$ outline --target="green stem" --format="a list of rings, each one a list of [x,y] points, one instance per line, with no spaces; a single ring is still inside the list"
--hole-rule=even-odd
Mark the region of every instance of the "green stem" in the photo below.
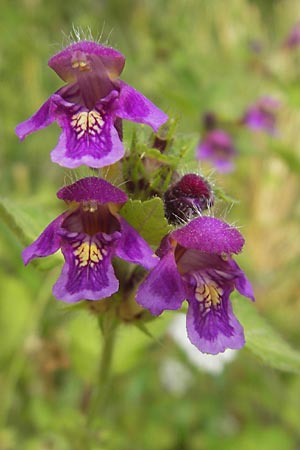
[[[103,339],[101,356],[96,388],[94,393],[91,398],[87,417],[88,423],[92,422],[94,418],[103,416],[107,405],[107,402],[111,386],[111,379],[110,377],[113,358],[113,354],[116,334],[117,322],[116,318],[106,313],[102,318],[98,320],[100,329],[101,329]]]

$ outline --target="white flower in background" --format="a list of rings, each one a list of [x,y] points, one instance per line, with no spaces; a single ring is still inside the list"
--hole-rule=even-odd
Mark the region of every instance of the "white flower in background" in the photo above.
[[[186,318],[184,313],[178,313],[174,320],[171,323],[168,330],[169,333],[176,343],[186,354],[191,363],[201,370],[216,375],[218,375],[223,372],[225,365],[229,363],[235,359],[238,350],[227,349],[222,353],[215,355],[200,353],[198,349],[193,345],[192,345],[187,336],[186,325]]]
[[[190,385],[192,380],[192,376],[189,370],[180,362],[174,359],[170,358],[166,358],[161,362],[159,373],[161,382],[164,387],[167,391],[180,396],[184,394],[187,390]]]

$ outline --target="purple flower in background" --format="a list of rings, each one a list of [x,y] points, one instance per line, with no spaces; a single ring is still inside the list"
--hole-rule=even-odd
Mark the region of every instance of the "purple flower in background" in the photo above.
[[[202,352],[216,354],[223,351],[227,348],[240,349],[245,343],[243,329],[233,313],[229,297],[231,293],[235,288],[243,295],[254,300],[252,288],[244,273],[232,258],[230,254],[240,252],[244,243],[244,239],[237,229],[216,218],[202,216],[193,220],[185,226],[172,232],[164,238],[157,253],[161,259],[139,287],[137,294],[137,302],[142,306],[150,310],[153,315],[159,315],[165,310],[175,310],[180,308],[183,301],[187,299],[189,306],[187,316],[187,330],[190,341]]]
[[[253,130],[262,130],[272,134],[276,133],[277,111],[280,106],[280,102],[276,99],[269,96],[266,96],[259,99],[251,106],[247,110],[244,115],[242,119],[242,123],[248,127]]]
[[[220,172],[231,172],[234,168],[234,164],[233,159],[237,156],[237,152],[233,144],[231,137],[224,131],[219,129],[215,129],[206,133],[203,139],[199,144],[196,151],[196,155],[197,159],[202,160],[208,160],[212,162],[216,169]]]
[[[113,49],[91,41],[83,41],[72,45],[55,55],[49,60],[48,64],[67,84],[52,95],[31,118],[19,124],[16,128],[16,132],[21,140],[31,133],[47,126],[56,120],[62,130],[58,144],[51,154],[52,161],[69,168],[74,168],[84,164],[95,168],[99,168],[113,163],[121,159],[124,154],[124,148],[120,138],[119,122],[123,119],[150,125],[155,131],[167,120],[167,115],[160,110],[156,106],[140,93],[119,79],[125,63],[124,55]]]
[[[300,24],[298,21],[293,27],[290,32],[285,41],[284,42],[284,47],[286,47],[292,49],[300,46]]]
[[[53,288],[53,293],[56,298],[68,302],[75,302],[82,299],[96,300],[108,297],[118,291],[119,283],[114,273],[111,261],[114,255],[131,263],[140,264],[148,269],[154,267],[158,260],[149,246],[135,230],[118,214],[118,210],[127,200],[127,196],[124,192],[105,181],[96,177],[87,177],[61,189],[57,192],[57,197],[64,200],[69,205],[69,209],[54,220],[31,245],[24,250],[22,254],[24,263],[28,263],[34,258],[47,256],[54,253],[61,248],[65,261],[61,274]]]

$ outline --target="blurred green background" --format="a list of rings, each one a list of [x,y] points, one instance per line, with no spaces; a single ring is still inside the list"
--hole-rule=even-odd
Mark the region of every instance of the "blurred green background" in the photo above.
[[[26,221],[34,239],[44,227],[63,208],[55,199],[56,190],[72,177],[68,171],[50,162],[49,153],[57,141],[60,129],[55,125],[30,136],[21,145],[14,133],[14,125],[30,116],[63,82],[47,67],[47,59],[69,42],[67,37],[74,27],[78,27],[125,53],[127,61],[122,78],[146,95],[169,114],[180,117],[177,133],[180,139],[196,143],[200,135],[202,114],[210,109],[229,121],[241,116],[246,107],[262,95],[272,95],[283,102],[278,119],[278,136],[274,138],[247,130],[236,130],[234,137],[239,153],[236,172],[230,175],[211,174],[211,179],[239,203],[218,206],[219,216],[239,226],[246,238],[246,245],[239,261],[253,283],[257,300],[256,307],[293,347],[300,350],[300,298],[299,285],[300,249],[299,229],[300,111],[300,49],[283,49],[282,43],[300,15],[300,3],[296,0],[159,0],[1,0],[0,93],[2,109],[0,128],[0,162],[1,194],[8,209],[21,216],[24,207],[34,210],[40,205],[38,220]],[[265,365],[245,348],[219,375],[209,374],[193,365],[165,331],[171,315],[156,321],[153,330],[154,340],[129,325],[119,329],[112,392],[105,417],[99,417],[99,430],[87,431],[84,425],[85,402],[96,376],[100,339],[95,320],[83,311],[69,312],[51,296],[51,288],[59,270],[50,263],[38,271],[33,265],[24,269],[20,256],[22,246],[14,235],[13,228],[0,222],[1,291],[0,314],[1,365],[0,450],[222,450],[300,450],[300,377],[295,373],[278,371]],[[170,371],[174,379],[186,377],[184,386],[178,389],[165,379],[163,368],[171,362],[180,372]],[[184,173],[191,167],[183,160],[180,170]]]

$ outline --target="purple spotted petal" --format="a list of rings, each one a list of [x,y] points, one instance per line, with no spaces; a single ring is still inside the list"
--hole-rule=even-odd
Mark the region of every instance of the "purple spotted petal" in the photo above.
[[[88,110],[75,104],[67,102],[61,97],[57,99],[58,104],[57,106],[56,119],[62,131],[58,144],[51,154],[51,160],[65,167],[74,168],[84,164],[96,168],[107,166],[121,159],[124,154],[125,150],[114,124],[115,117],[113,112],[116,96],[116,92],[112,91],[109,96],[97,103],[93,110]]]
[[[136,299],[139,304],[149,310],[154,315],[159,315],[165,310],[174,310],[179,309],[186,296],[185,288],[180,275],[178,272],[174,257],[173,251],[169,251],[160,261],[149,274],[138,289]]]
[[[68,81],[76,79],[79,72],[91,71],[94,72],[101,72],[105,69],[110,77],[111,78],[115,78],[122,72],[125,62],[125,58],[121,53],[114,49],[91,41],[82,41],[69,46],[48,60],[48,64],[64,81]],[[75,63],[81,63],[81,65]]]
[[[154,253],[150,246],[147,243],[131,225],[129,225],[127,221],[120,216],[121,232],[121,237],[118,244],[115,255],[131,263],[139,264],[143,266],[148,269],[152,268],[156,265],[158,261],[158,257]]]
[[[245,343],[243,328],[234,315],[232,309],[228,296],[228,291],[223,294],[221,309],[217,311],[212,310],[204,314],[200,309],[200,304],[195,298],[189,299],[189,306],[187,316],[187,331],[190,341],[202,352],[212,354],[223,352],[228,348],[235,349],[240,349]]]
[[[83,178],[72,184],[62,188],[57,192],[57,197],[67,202],[78,202],[95,201],[101,204],[104,204],[109,202],[118,204],[119,203],[125,203],[127,200],[127,195],[121,190],[117,188],[108,182],[100,178],[96,177],[87,177]]]
[[[237,229],[218,219],[210,217],[204,216],[193,220],[183,227],[171,233],[170,237],[174,239],[182,246],[186,248],[191,248],[200,250],[204,252],[221,254],[222,253],[240,253],[244,243],[244,238]]]
[[[53,101],[57,96],[56,94],[53,94],[40,108],[35,114],[25,121],[18,124],[15,131],[18,137],[22,140],[29,134],[44,128],[51,124],[56,118],[55,114],[57,106]]]
[[[67,213],[63,213],[48,225],[47,227],[35,241],[29,246],[23,250],[22,255],[23,261],[26,266],[33,258],[42,257],[50,255],[56,252],[60,247],[61,243],[61,239],[58,232],[63,221]]]
[[[154,131],[158,131],[159,127],[165,123],[168,119],[168,116],[158,108],[149,100],[144,96],[133,88],[125,83],[121,81],[120,84],[121,88],[119,100],[119,105],[116,111],[116,115],[120,118],[136,122],[146,124],[152,127]]]
[[[119,236],[118,232],[114,236],[99,233],[92,238],[82,234],[74,233],[68,236],[63,237],[62,251],[65,258],[65,263],[60,276],[53,288],[53,294],[57,299],[72,303],[85,299],[90,300],[97,300],[109,297],[118,290],[119,283],[115,276],[111,261],[114,251],[115,244],[114,242]]]

